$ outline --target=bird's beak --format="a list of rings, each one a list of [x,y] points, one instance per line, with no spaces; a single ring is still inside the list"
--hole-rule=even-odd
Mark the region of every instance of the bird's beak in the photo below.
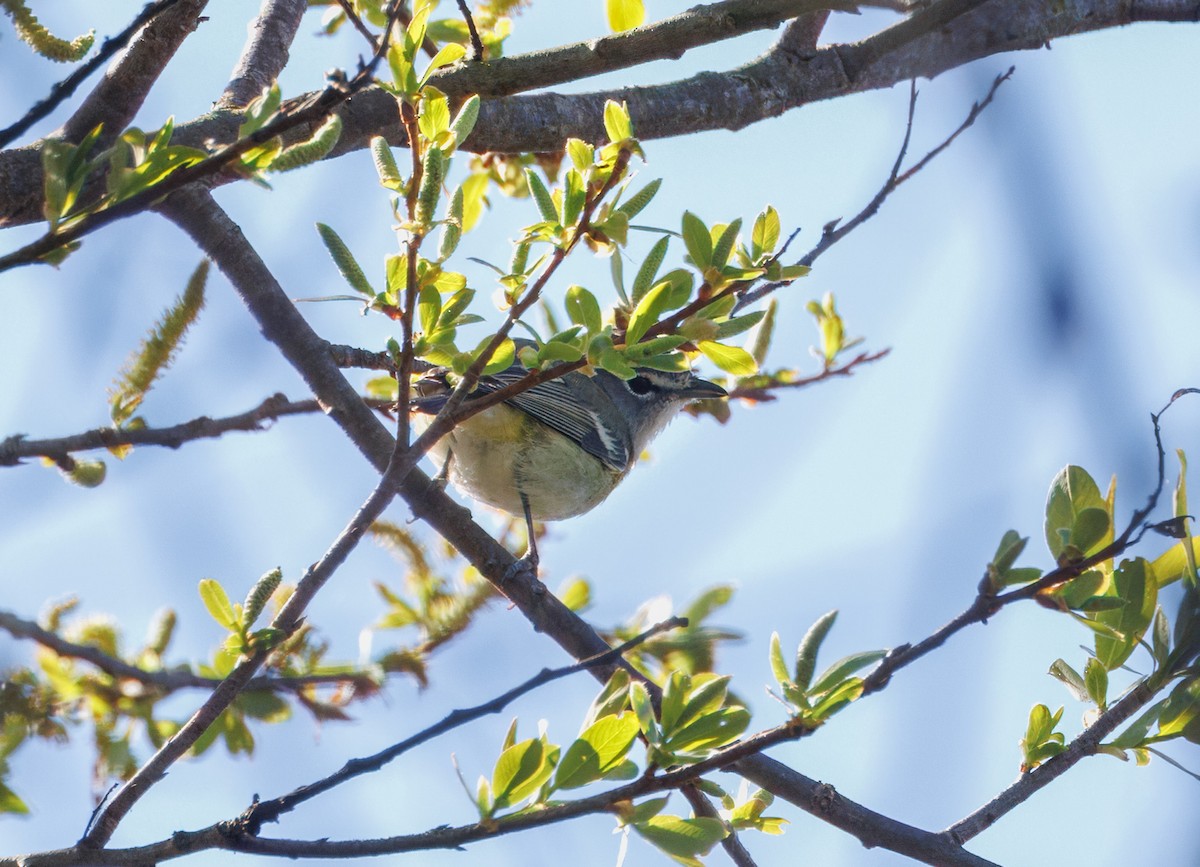
[[[684,394],[688,399],[693,400],[723,398],[728,396],[727,391],[722,387],[712,382],[695,377],[684,390]]]

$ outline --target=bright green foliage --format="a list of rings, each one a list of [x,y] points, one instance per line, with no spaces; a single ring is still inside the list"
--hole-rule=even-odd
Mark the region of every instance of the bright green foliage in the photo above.
[[[827,369],[832,367],[837,357],[843,352],[861,343],[861,339],[846,340],[843,319],[837,311],[833,294],[826,292],[821,302],[810,301],[805,308],[816,318],[821,337],[820,351]]]
[[[790,671],[783,655],[781,642],[777,632],[772,635],[769,655],[772,672],[782,691],[782,699],[790,708],[792,717],[804,725],[815,728],[862,694],[863,680],[854,673],[873,665],[886,655],[885,651],[869,651],[852,654],[839,660],[814,678],[818,653],[836,618],[837,611],[831,611],[817,620],[805,635],[798,646],[794,665]]]
[[[783,826],[788,821],[780,817],[763,816],[764,811],[773,804],[775,795],[761,788],[753,793],[745,800],[739,803],[727,795],[722,798],[723,804],[728,811],[728,819],[733,828],[739,830],[751,829],[774,835],[783,834]]]
[[[131,127],[120,135],[108,152],[108,171],[106,175],[107,197],[103,204],[108,205],[122,201],[162,183],[173,173],[203,160],[207,155],[204,151],[181,145],[170,145],[173,129],[173,119],[169,118],[163,127],[150,136],[139,129]]]
[[[661,768],[700,762],[715,750],[732,742],[744,732],[750,721],[749,711],[739,704],[727,701],[729,677],[720,677],[710,672],[691,676],[677,670],[668,677],[663,692],[660,711],[656,717],[646,689],[639,681],[631,683],[629,691],[630,702],[647,745],[647,761]]]
[[[92,157],[91,153],[102,131],[98,125],[77,146],[59,141],[49,141],[43,151],[44,191],[45,197],[43,211],[52,232],[162,183],[172,174],[205,158],[205,152],[193,148],[170,144],[174,120],[168,119],[167,123],[150,138],[138,128],[131,128],[122,133],[110,148]],[[80,208],[79,197],[90,175],[105,170],[106,193]],[[49,259],[57,265],[70,249],[61,248]]]
[[[1039,703],[1031,710],[1025,735],[1020,742],[1023,758],[1021,766],[1022,772],[1028,772],[1050,758],[1063,752],[1065,740],[1062,733],[1055,730],[1063,714],[1062,706],[1053,715],[1045,705]]]
[[[668,815],[656,815],[645,820],[631,823],[635,831],[678,863],[691,867],[698,867],[702,864],[698,856],[707,855],[716,843],[728,836],[729,830],[720,819],[705,817],[682,818]]]
[[[576,788],[604,779],[628,779],[636,774],[636,765],[625,758],[637,739],[639,724],[633,713],[627,711],[619,714],[608,714],[597,719],[585,728],[576,740],[569,745],[559,761],[553,780],[552,791]]]
[[[76,146],[55,138],[46,141],[42,153],[42,163],[44,178],[44,195],[43,214],[47,220],[51,231],[56,231],[62,220],[73,215],[84,184],[95,166],[89,156],[100,136],[103,127],[97,125]]]
[[[0,0],[0,4],[12,20],[18,37],[32,47],[37,53],[50,60],[58,62],[75,62],[81,60],[90,50],[94,42],[94,31],[90,31],[69,41],[56,37],[43,26],[28,7],[25,0]]]
[[[1150,565],[1142,557],[1129,561],[1123,561],[1113,574],[1111,582],[1104,596],[1121,602],[1119,606],[1097,611],[1092,616],[1092,621],[1108,629],[1096,630],[1095,649],[1097,657],[1107,670],[1112,671],[1121,665],[1135,649],[1153,619],[1157,597],[1157,584],[1153,577]]]
[[[280,631],[272,627],[265,627],[251,632],[252,627],[265,608],[267,602],[281,585],[282,571],[277,568],[263,575],[250,590],[243,604],[231,603],[224,588],[215,579],[202,579],[199,584],[199,593],[206,609],[212,618],[230,634],[218,656],[217,668],[229,671],[239,656],[246,656],[271,650],[285,638]]]
[[[1028,537],[1021,537],[1015,530],[1009,530],[1004,533],[991,562],[987,565],[985,579],[989,592],[996,593],[1006,587],[1033,582],[1042,576],[1041,570],[1030,567],[1018,568],[1014,566],[1016,560],[1024,550],[1029,540]]]
[[[121,371],[110,393],[111,418],[118,428],[130,421],[157,378],[168,368],[181,346],[188,329],[196,320],[204,304],[209,263],[206,259],[200,263],[189,279],[184,291],[166,311]]]
[[[1061,471],[1052,483],[1046,506],[1045,536],[1051,552],[1059,564],[1078,561],[1111,541],[1112,521],[1112,497],[1103,497],[1091,476],[1079,466],[1068,466]]]

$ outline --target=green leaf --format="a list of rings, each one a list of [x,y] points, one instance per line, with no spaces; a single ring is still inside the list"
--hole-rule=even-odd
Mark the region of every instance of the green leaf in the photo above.
[[[1152,621],[1157,602],[1157,586],[1148,563],[1142,557],[1130,561],[1122,561],[1112,576],[1111,595],[1125,603],[1119,608],[1096,612],[1093,618],[1098,624],[1105,626],[1119,634],[1119,638],[1097,633],[1095,641],[1096,657],[1109,672],[1125,662]]]
[[[1050,667],[1048,673],[1066,685],[1076,699],[1080,701],[1087,701],[1089,697],[1087,687],[1082,676],[1064,660],[1059,658]]]
[[[458,62],[466,53],[465,47],[457,43],[451,43],[442,47],[435,55],[426,69],[419,82],[422,87],[435,71],[443,67]]]
[[[696,856],[707,854],[715,844],[728,835],[728,831],[721,819],[702,817],[688,819],[667,815],[656,815],[644,821],[634,823],[633,827],[640,835],[661,850],[686,864],[696,864]]]
[[[1103,664],[1096,658],[1089,658],[1085,668],[1084,677],[1088,698],[1102,711],[1106,709],[1107,705],[1108,674]]]
[[[848,655],[832,665],[818,677],[816,681],[808,691],[813,694],[819,694],[842,682],[854,672],[874,664],[886,656],[886,651],[877,650],[860,652]]]
[[[274,693],[263,690],[242,692],[236,699],[236,706],[247,715],[255,719],[270,723],[284,722],[291,717],[291,707],[289,703]]]
[[[565,297],[565,305],[568,316],[573,323],[584,327],[589,334],[598,333],[602,328],[602,317],[599,302],[591,292],[582,286],[572,285],[567,289]]]
[[[678,754],[685,753],[699,754],[709,752],[727,744],[738,738],[747,728],[752,717],[746,708],[738,706],[728,706],[702,714],[674,732],[667,739],[665,748]],[[703,756],[695,755],[696,761]]]
[[[726,226],[715,241],[713,246],[712,261],[713,267],[722,268],[727,264],[739,231],[742,225],[742,218],[737,218]]]
[[[795,665],[795,673],[792,679],[794,683],[807,693],[810,686],[820,645],[824,640],[835,621],[837,616],[837,611],[833,610],[821,616],[808,630],[798,646]]]
[[[768,205],[756,218],[751,235],[751,259],[756,262],[762,255],[772,253],[778,243],[780,235],[780,220],[776,209]]]
[[[207,578],[199,581],[199,591],[201,599],[211,617],[222,627],[232,632],[237,632],[241,626],[223,587],[215,579]]]
[[[557,751],[549,749],[541,739],[533,738],[516,744],[503,751],[497,762],[492,776],[493,804],[494,809],[501,809],[515,804],[534,794],[550,777],[554,769],[552,757]]]
[[[629,685],[629,694],[630,704],[636,716],[641,731],[653,743],[659,739],[659,731],[655,720],[653,708],[649,695],[644,685],[639,681],[632,681]]]
[[[16,793],[2,782],[0,782],[0,814],[27,814],[30,812],[28,807]]]
[[[434,286],[423,286],[419,292],[418,311],[421,328],[426,333],[433,332],[438,326],[442,310],[441,295]]]
[[[658,714],[660,725],[664,734],[669,736],[676,724],[683,707],[690,685],[690,679],[683,671],[675,670],[670,673],[664,686]]]
[[[661,316],[669,307],[671,291],[671,285],[665,281],[658,284],[648,292],[639,302],[630,316],[626,329],[625,341],[627,345],[636,344],[647,331],[658,321]]]
[[[606,0],[606,11],[609,27],[614,32],[623,32],[640,26],[645,21],[645,11],[643,0]]]
[[[863,682],[860,678],[850,678],[840,682],[836,687],[820,695],[819,701],[815,702],[808,716],[815,721],[823,721],[849,703],[857,699],[862,694]]]
[[[586,190],[584,181],[580,172],[572,168],[566,172],[562,196],[562,215],[561,224],[565,226],[571,226],[575,224],[581,212],[586,201]]]
[[[608,715],[596,720],[581,733],[578,739],[569,746],[559,762],[554,777],[554,789],[576,788],[603,778],[622,765],[639,732],[639,726],[634,713],[625,712],[618,715]]]
[[[748,376],[756,373],[758,369],[752,355],[744,349],[723,344],[712,341],[706,340],[697,342],[697,348],[722,371],[737,376]]]
[[[766,311],[756,311],[751,313],[732,318],[724,322],[720,322],[715,336],[717,340],[723,340],[748,330],[758,324],[766,316]],[[755,362],[757,370],[757,361],[751,353],[751,357]]]
[[[566,151],[571,160],[574,167],[581,172],[586,172],[591,168],[594,162],[594,146],[578,138],[569,138],[566,143]]]
[[[604,109],[604,125],[610,142],[617,143],[633,137],[633,130],[631,120],[625,103],[618,103],[610,99],[606,101]]]
[[[1065,553],[1069,554],[1068,547],[1073,545],[1072,532],[1076,525],[1076,517],[1086,509],[1107,510],[1107,504],[1095,482],[1087,472],[1078,466],[1070,465],[1061,470],[1052,482],[1046,503],[1045,535],[1050,552],[1057,560]],[[1084,519],[1080,526],[1081,532],[1091,535],[1094,530],[1095,515]],[[1076,545],[1079,555],[1086,554],[1086,549]]]
[[[488,375],[498,373],[513,365],[516,355],[516,347],[512,338],[505,338],[493,354],[491,358],[482,371],[482,375]],[[493,338],[489,336],[484,338],[475,349],[473,357],[478,358]]]
[[[769,660],[773,676],[781,687],[793,684],[782,653],[781,642],[778,632],[773,632],[770,640],[769,653]]]
[[[685,245],[692,262],[702,271],[710,265],[713,257],[712,240],[708,229],[700,218],[689,211],[685,211],[682,220],[682,233]]]

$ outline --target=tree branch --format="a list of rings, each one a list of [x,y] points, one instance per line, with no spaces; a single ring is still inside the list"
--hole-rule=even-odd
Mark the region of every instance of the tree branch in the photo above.
[[[304,13],[308,7],[307,0],[262,0],[262,7],[251,27],[249,38],[227,85],[216,105],[218,109],[239,109],[244,107],[275,81],[288,62],[290,46],[294,40]]]
[[[514,700],[546,684],[576,673],[601,666],[607,667],[620,664],[624,654],[655,635],[688,625],[686,618],[674,617],[654,625],[635,637],[602,653],[576,663],[554,669],[544,669],[521,684],[486,702],[473,707],[454,710],[441,720],[406,739],[372,755],[350,760],[338,771],[322,779],[300,787],[282,796],[265,801],[256,801],[233,824],[238,834],[258,835],[264,822],[277,822],[282,814],[290,811],[300,804],[363,774],[376,772],[387,764],[410,750],[465,724],[490,714],[498,713]]]
[[[13,435],[0,442],[0,466],[16,466],[25,458],[44,457],[57,462],[73,452],[103,448],[108,449],[125,446],[152,445],[176,449],[189,442],[202,439],[218,438],[231,431],[253,432],[266,430],[266,422],[288,416],[320,412],[321,408],[315,400],[290,401],[282,394],[277,393],[249,411],[236,415],[214,419],[204,416],[172,426],[135,429],[102,427],[69,436],[37,440],[26,439],[23,435]],[[367,400],[368,405],[378,408],[392,405],[387,401]]]
[[[1094,723],[1077,736],[1065,750],[1022,776],[1011,786],[988,803],[953,825],[944,832],[961,844],[980,834],[1017,806],[1023,803],[1036,792],[1060,776],[1084,758],[1096,754],[1102,740],[1154,698],[1156,691],[1145,681],[1140,681],[1130,692],[1098,717]]]
[[[829,45],[807,56],[798,56],[790,44],[778,45],[756,61],[723,73],[708,72],[674,83],[570,95],[544,93],[484,99],[478,123],[464,148],[476,152],[558,151],[568,137],[600,141],[602,108],[608,98],[627,101],[642,141],[714,129],[738,129],[813,102],[886,87],[920,76],[930,77],[980,58],[1007,51],[1040,49],[1055,38],[1142,21],[1191,22],[1200,15],[1196,0],[1148,0],[1131,5],[1121,0],[1098,0],[1053,6],[1034,0],[943,0],[922,17],[920,13],[854,45]],[[40,221],[42,175],[38,145],[0,153],[0,227]],[[406,144],[391,95],[371,88],[348,101],[339,112],[346,126],[332,157],[363,148],[372,135],[384,135],[397,146]],[[566,62],[586,44],[502,59],[520,64],[542,87],[579,80],[587,74]],[[235,140],[241,115],[220,112],[177,126],[174,141],[196,147]],[[479,64],[461,64],[435,73],[430,82],[460,100],[474,92],[495,90],[498,85],[482,74],[500,60]],[[672,55],[664,48],[643,44],[640,58],[627,57],[623,46],[616,54],[620,64],[603,55],[592,75]],[[745,31],[726,31],[724,39]]]
[[[184,0],[161,9],[137,35],[128,49],[109,69],[61,129],[51,136],[77,143],[99,124],[105,127],[99,139],[99,147],[108,146],[131,123],[152,88],[185,39],[199,26],[202,13],[209,0]]]
[[[32,640],[62,657],[82,660],[114,678],[139,683],[148,688],[167,694],[185,689],[214,689],[222,682],[222,678],[211,678],[180,670],[147,670],[106,653],[94,646],[71,642],[29,620],[23,619],[11,612],[0,610],[0,627],[15,638]],[[287,676],[275,675],[255,676],[247,682],[245,689],[250,691],[297,692],[311,686],[348,684],[374,690],[379,686],[369,674],[352,672]]]

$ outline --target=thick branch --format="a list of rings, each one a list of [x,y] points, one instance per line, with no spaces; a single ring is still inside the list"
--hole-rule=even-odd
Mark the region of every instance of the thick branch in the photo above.
[[[627,100],[642,141],[715,129],[738,129],[813,102],[890,86],[920,76],[931,77],[974,60],[1008,51],[1037,49],[1060,37],[1142,21],[1196,21],[1200,16],[1198,0],[1148,0],[1134,4],[1119,0],[1048,4],[1035,0],[947,0],[858,43],[797,52],[792,39],[744,67],[722,73],[708,72],[678,82],[573,95],[546,93],[486,99],[466,150],[510,153],[559,150],[568,136],[597,141],[602,137],[602,106],[608,98]],[[0,154],[0,226],[24,224],[42,219],[40,148],[32,146]],[[339,110],[346,127],[333,156],[364,147],[372,135],[384,134],[396,145],[405,144],[392,97],[375,88],[358,94]],[[580,47],[570,47],[511,58],[506,62],[527,64],[528,81],[544,86],[579,80],[586,75],[562,62]],[[240,119],[235,113],[218,112],[176,127],[176,142],[193,146],[234,140]],[[462,64],[434,75],[432,82],[455,98],[495,87],[471,64]],[[634,61],[620,52],[591,63],[596,74],[667,56],[648,50]],[[959,16],[946,24],[950,12]],[[729,30],[724,38],[742,33]]]
[[[128,49],[106,72],[102,79],[59,131],[53,134],[71,142],[78,142],[99,124],[105,125],[100,141],[101,146],[111,143],[131,122],[159,77],[182,43],[199,26],[200,16],[209,0],[182,0],[152,19],[137,36]]]
[[[223,109],[237,109],[248,104],[276,79],[287,64],[290,46],[294,39],[307,6],[307,0],[263,0],[259,14],[251,26],[248,40],[217,107]]]

